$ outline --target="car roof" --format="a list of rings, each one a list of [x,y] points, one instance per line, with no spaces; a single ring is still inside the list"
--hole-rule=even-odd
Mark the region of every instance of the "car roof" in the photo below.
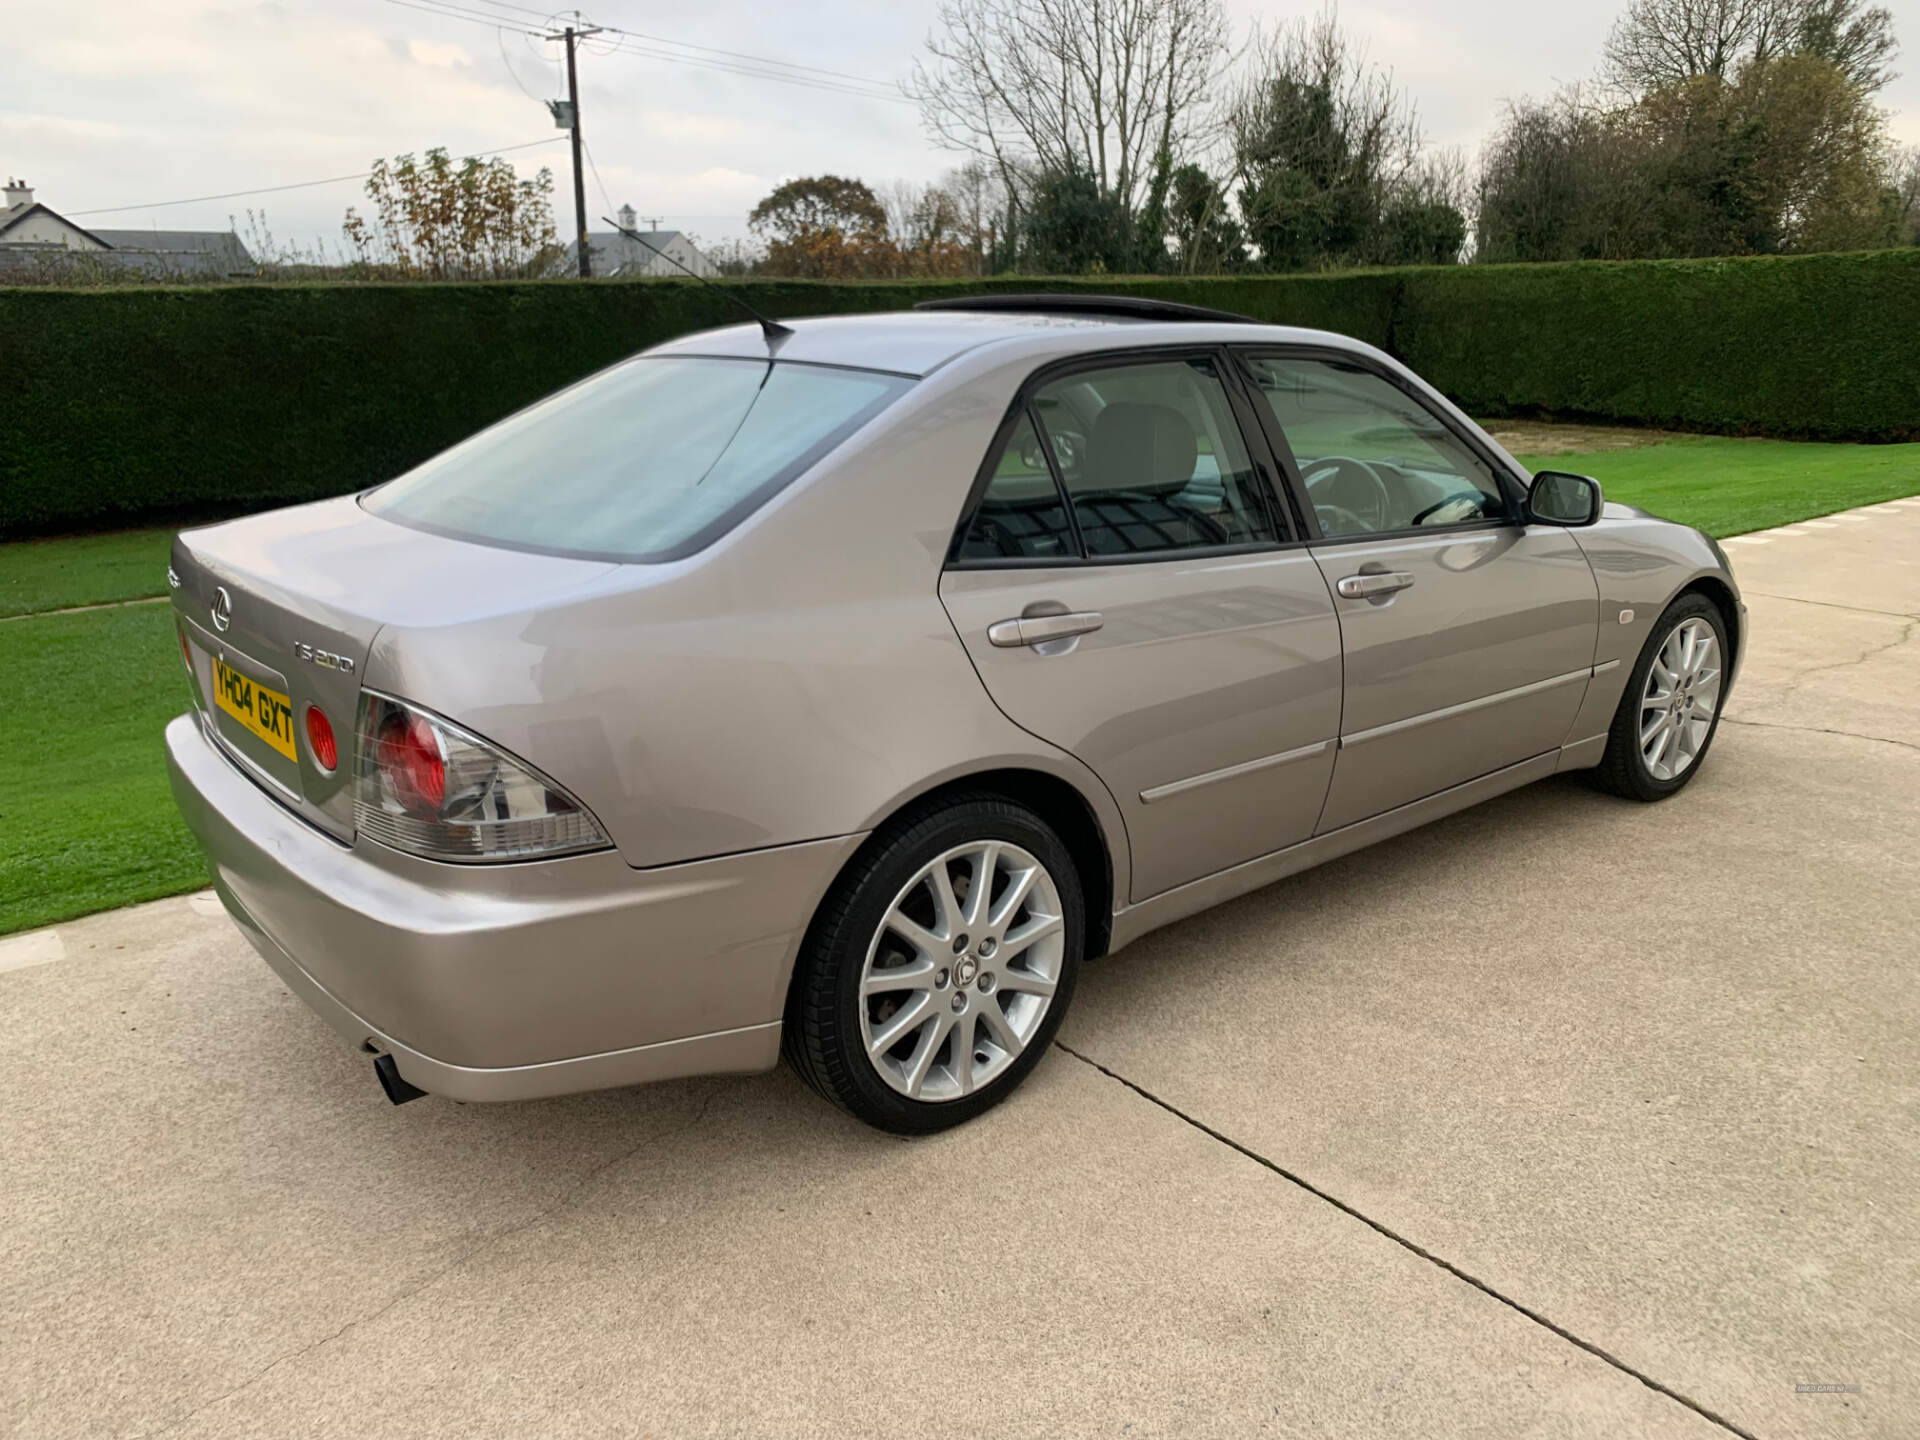
[[[775,353],[780,360],[883,370],[918,377],[927,375],[961,355],[997,343],[1058,337],[1062,353],[1126,346],[1192,343],[1305,343],[1364,349],[1351,338],[1315,330],[1226,320],[1160,320],[1106,314],[941,310],[913,310],[781,320],[794,333],[777,341]],[[684,336],[654,348],[647,353],[766,358],[769,344],[758,324],[745,324]]]

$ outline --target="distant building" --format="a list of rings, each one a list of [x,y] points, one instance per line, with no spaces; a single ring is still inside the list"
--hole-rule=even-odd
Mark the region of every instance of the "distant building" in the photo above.
[[[76,261],[137,270],[154,277],[210,278],[253,274],[257,266],[234,232],[87,229],[35,200],[33,191],[25,182],[8,178],[0,208],[0,273]]]
[[[629,204],[616,212],[620,225],[641,235],[644,244],[618,231],[588,232],[594,276],[653,277],[684,277],[687,270],[704,277],[718,276],[718,268],[679,230],[639,230],[635,209]]]

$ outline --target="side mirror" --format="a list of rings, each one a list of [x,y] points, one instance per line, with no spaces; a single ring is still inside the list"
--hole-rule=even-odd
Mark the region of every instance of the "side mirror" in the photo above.
[[[1601,516],[1602,494],[1599,482],[1591,477],[1556,471],[1542,471],[1534,476],[1527,498],[1527,517],[1530,521],[1564,527],[1579,527],[1594,524]]]

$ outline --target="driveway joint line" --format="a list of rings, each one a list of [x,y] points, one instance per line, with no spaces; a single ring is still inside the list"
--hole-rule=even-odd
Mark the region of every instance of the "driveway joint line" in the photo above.
[[[1885,744],[1920,751],[1920,744],[1888,737],[1871,735],[1825,727],[1816,727],[1736,718],[1731,716],[1722,716],[1722,722],[1728,724],[1785,731],[1831,735],[1874,743]]]
[[[1835,609],[1852,613],[1860,613],[1907,620],[1920,619],[1920,615],[1907,612],[1888,611],[1870,607],[1861,607],[1799,597],[1780,595],[1748,589],[1742,593],[1755,597]]]
[[[1195,1129],[1361,1223],[1421,1259],[1441,1269],[1569,1343],[1742,1440],[1759,1440],[1753,1433],[1576,1334],[1407,1237],[1400,1234],[1294,1172],[1190,1114],[1137,1083],[1056,1039],[1053,1043],[1064,1052],[1125,1087]]]

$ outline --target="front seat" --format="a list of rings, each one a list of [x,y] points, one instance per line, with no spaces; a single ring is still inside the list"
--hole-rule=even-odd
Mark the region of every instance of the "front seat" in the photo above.
[[[1213,544],[1214,534],[1172,500],[1192,481],[1198,455],[1198,438],[1192,423],[1178,409],[1162,404],[1119,401],[1105,406],[1096,417],[1089,440],[1086,462],[1068,484],[1085,542],[1090,553],[1109,554]]]

